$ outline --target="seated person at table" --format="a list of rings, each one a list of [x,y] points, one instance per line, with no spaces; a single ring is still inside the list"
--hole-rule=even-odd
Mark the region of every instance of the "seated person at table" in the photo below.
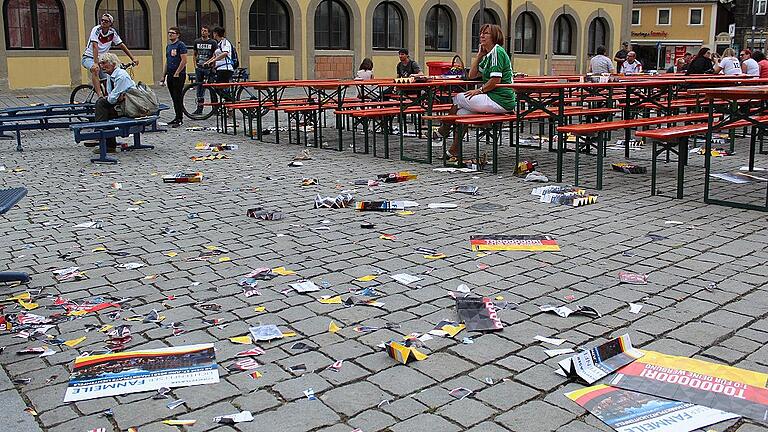
[[[498,84],[511,84],[513,76],[510,58],[501,44],[505,41],[500,25],[484,24],[480,30],[480,44],[477,55],[473,60],[468,76],[469,79],[475,79],[482,76],[483,84],[480,88],[457,94],[453,100],[453,104],[448,115],[464,115],[482,113],[506,113],[514,110],[516,103],[516,94],[511,88],[499,88]],[[453,158],[457,155],[462,136],[454,132],[453,143],[445,156]],[[450,128],[449,124],[443,123],[437,132],[443,137],[447,136]]]
[[[668,73],[680,73],[684,72],[686,67],[687,67],[685,59],[682,57],[676,59],[676,61],[674,65],[669,67],[666,71]]]
[[[606,47],[601,45],[596,48],[596,55],[590,59],[590,72],[594,74],[612,73],[616,72],[611,59],[606,56]]]
[[[723,55],[719,62],[713,66],[713,69],[716,74],[722,73],[725,75],[741,75],[742,73],[740,62],[736,57],[736,53],[734,49],[728,48],[723,51]]]
[[[756,76],[760,76],[759,70],[759,66],[756,60],[752,57],[752,53],[750,49],[745,49],[741,51],[740,55],[742,72],[747,75]]]
[[[421,70],[419,64],[413,60],[409,56],[409,51],[403,48],[398,51],[398,53],[400,60],[396,67],[397,77],[401,78],[405,78],[413,75],[417,75],[421,74]]]
[[[374,79],[373,66],[372,60],[369,58],[365,58],[360,65],[359,70],[358,70],[354,79],[365,81]],[[375,86],[368,86],[360,85],[358,88],[358,99],[374,99],[378,98],[375,88]]]
[[[119,67],[120,62],[117,56],[113,52],[99,55],[99,66],[109,76],[106,83],[107,97],[100,97],[95,104],[95,121],[98,122],[111,120],[120,117],[115,108],[115,106],[126,98],[124,94],[127,90],[137,87],[135,83],[131,78],[127,71]],[[115,138],[107,138],[106,141],[108,151],[112,152],[116,151],[117,142]],[[93,143],[86,143],[87,146],[93,146]]]
[[[711,59],[711,54],[710,49],[706,47],[702,47],[697,54],[690,63],[685,75],[708,74],[713,73],[713,63]]]
[[[636,53],[633,51],[628,51],[626,59],[622,64],[620,71],[621,74],[633,74],[642,73],[642,65],[636,58]]]
[[[757,50],[752,53],[752,57],[758,63],[759,73],[759,78],[768,78],[768,60],[765,55],[762,51]]]

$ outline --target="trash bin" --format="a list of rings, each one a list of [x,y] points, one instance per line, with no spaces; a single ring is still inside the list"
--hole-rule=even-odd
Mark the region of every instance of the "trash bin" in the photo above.
[[[432,61],[430,62],[425,62],[428,68],[428,72],[430,76],[439,76],[448,74],[448,73],[452,66],[452,62],[438,61]]]

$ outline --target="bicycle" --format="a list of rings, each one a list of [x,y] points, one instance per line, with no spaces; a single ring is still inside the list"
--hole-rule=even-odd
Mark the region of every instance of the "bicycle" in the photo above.
[[[96,103],[96,93],[92,84],[82,84],[76,87],[75,87],[70,96],[70,104],[81,104]],[[133,80],[134,74],[132,69],[136,66],[132,63],[119,64],[119,67],[127,71]],[[106,82],[108,78],[99,80],[103,94],[107,95],[106,86]]]
[[[210,104],[218,101],[219,97],[218,93],[212,88],[204,88],[202,106],[198,106],[197,93],[198,86],[204,84],[196,82],[196,73],[188,73],[189,82],[182,91],[183,107],[183,111],[186,116],[193,120],[204,120],[210,118],[215,112],[214,106]],[[232,82],[243,82],[248,81],[249,76],[246,68],[237,68],[232,77]],[[216,70],[212,68],[205,83],[216,83]],[[243,91],[243,87],[237,87],[234,96],[232,100],[239,100]]]

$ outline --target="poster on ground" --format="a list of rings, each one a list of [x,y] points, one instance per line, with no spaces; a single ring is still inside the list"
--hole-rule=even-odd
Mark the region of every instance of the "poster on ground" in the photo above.
[[[492,301],[487,297],[479,298],[481,297],[456,297],[457,313],[460,321],[465,324],[467,331],[495,331],[503,329],[503,325],[497,313],[496,308]]]
[[[761,373],[738,368],[685,357],[667,355],[651,351],[645,351],[645,356],[618,370],[616,375],[607,383],[612,386],[678,401],[699,405],[740,415],[768,425],[768,374]]]
[[[483,250],[502,251],[560,251],[560,247],[555,239],[547,235],[472,235],[470,238],[470,246],[473,251]]]
[[[201,344],[184,346],[78,357],[75,361],[63,402],[69,402],[139,392],[156,390],[163,387],[169,388],[218,383],[219,377],[213,344]]]
[[[689,432],[728,420],[737,419],[738,415],[693,404],[666,399],[651,395],[604,385],[596,385],[571,392],[566,394],[568,398],[574,401],[597,417],[606,424],[619,432],[637,432],[642,431],[665,432]]]

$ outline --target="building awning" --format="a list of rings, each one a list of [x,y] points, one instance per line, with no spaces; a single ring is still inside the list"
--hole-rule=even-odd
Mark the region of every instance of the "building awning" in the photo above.
[[[646,39],[639,40],[631,40],[631,44],[636,45],[650,45],[654,46],[658,43],[661,43],[662,46],[670,46],[693,45],[703,45],[705,41],[701,40],[672,40],[666,39],[662,40]]]

